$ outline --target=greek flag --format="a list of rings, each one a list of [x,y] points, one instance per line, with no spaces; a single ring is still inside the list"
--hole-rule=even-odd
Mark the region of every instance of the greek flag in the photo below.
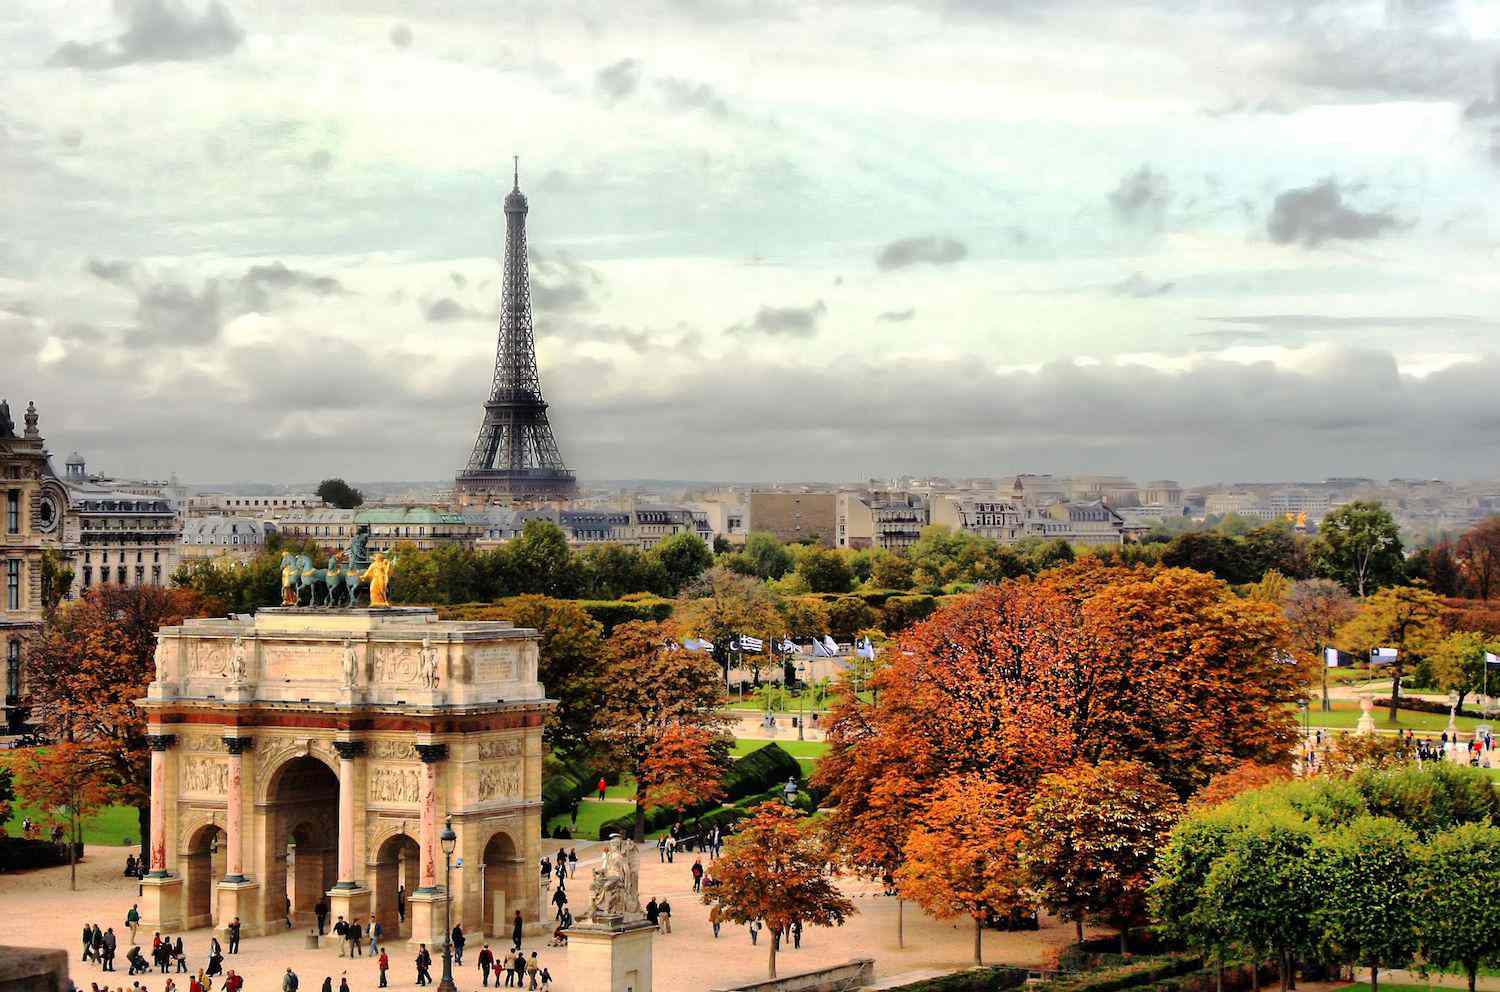
[[[788,640],[782,640],[779,645],[779,650],[783,653],[796,653],[800,650],[798,645],[794,641]]]
[[[763,651],[764,647],[764,642],[760,639],[746,635],[741,635],[735,640],[735,645],[738,650],[749,653],[759,653]]]

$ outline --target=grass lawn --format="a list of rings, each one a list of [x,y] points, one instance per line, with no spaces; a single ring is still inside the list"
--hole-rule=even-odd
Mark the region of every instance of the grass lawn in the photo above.
[[[634,803],[607,802],[584,802],[580,804],[577,826],[572,826],[570,817],[566,812],[553,817],[547,824],[547,831],[550,835],[557,826],[567,826],[575,837],[592,839],[597,837],[599,828],[606,821],[630,813],[634,807]]]
[[[1411,730],[1417,732],[1441,733],[1448,725],[1448,715],[1400,709],[1398,722],[1389,722],[1387,707],[1377,702],[1373,714],[1377,730]],[[1333,712],[1323,712],[1315,699],[1308,710],[1308,725],[1317,728],[1353,729],[1357,725],[1361,711],[1357,700],[1333,700]],[[1470,732],[1481,721],[1471,717],[1457,717],[1456,724],[1460,731]]]
[[[825,741],[805,741],[780,739],[772,740],[736,738],[731,753],[733,757],[738,758],[773,742],[790,755],[797,758],[817,759],[826,754],[831,746]]]
[[[96,814],[83,820],[83,838],[86,844],[139,846],[140,834],[138,828],[137,811],[131,807],[112,806],[104,808]],[[46,819],[30,807],[17,803],[13,807],[13,814],[5,826],[5,833],[10,836],[20,836],[22,821],[28,815],[41,824]],[[51,829],[44,826],[42,837]]]

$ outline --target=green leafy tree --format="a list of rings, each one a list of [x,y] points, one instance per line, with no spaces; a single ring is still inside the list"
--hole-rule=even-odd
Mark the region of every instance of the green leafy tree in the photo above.
[[[650,550],[649,557],[659,564],[665,576],[668,595],[674,595],[715,564],[712,551],[696,534],[681,532],[665,538]]]
[[[1295,532],[1289,521],[1277,520],[1254,529],[1245,534],[1241,542],[1245,563],[1250,574],[1257,577],[1273,570],[1293,580],[1305,579],[1312,576],[1313,570],[1310,552],[1311,541]]]
[[[1177,818],[1180,807],[1178,796],[1148,767],[1135,761],[1103,761],[1096,765],[1080,764],[1041,779],[1024,818],[1020,860],[1043,904],[1076,923],[1080,941],[1085,916],[1101,917],[1119,931],[1122,953],[1126,953],[1129,927],[1142,918],[1156,855]]]
[[[1357,609],[1355,603],[1344,587],[1330,579],[1304,579],[1294,584],[1282,599],[1280,606],[1288,622],[1296,648],[1305,664],[1316,667],[1321,685],[1321,707],[1326,713],[1332,709],[1329,692],[1327,663],[1324,654],[1325,649],[1333,644],[1340,628],[1355,616]]]
[[[1309,855],[1318,836],[1313,826],[1291,811],[1241,808],[1250,821],[1231,836],[1226,851],[1213,862],[1205,881],[1204,901],[1206,910],[1218,914],[1235,943],[1255,961],[1277,960],[1281,971],[1283,992],[1287,989],[1294,959],[1314,947],[1312,918],[1322,895]]]
[[[1198,810],[1177,823],[1159,854],[1154,879],[1148,894],[1148,908],[1162,936],[1180,941],[1216,964],[1221,986],[1223,965],[1235,947],[1234,933],[1206,897],[1208,877],[1215,862],[1228,851],[1231,839],[1242,823],[1237,812],[1223,808]]]
[[[1444,606],[1436,595],[1425,589],[1393,586],[1381,589],[1363,600],[1355,616],[1340,629],[1337,639],[1338,647],[1364,656],[1378,647],[1391,647],[1397,650],[1396,659],[1390,667],[1393,678],[1389,706],[1389,719],[1393,723],[1397,720],[1402,680],[1408,668],[1425,658],[1443,635]]]
[[[590,547],[578,557],[585,577],[585,584],[590,597],[600,599],[617,599],[630,593],[645,592],[666,595],[675,593],[660,557],[645,554],[636,548],[618,543],[611,542]]]
[[[680,636],[701,638],[714,644],[714,656],[726,679],[729,668],[730,644],[738,635],[749,635],[766,641],[785,636],[785,623],[775,598],[763,582],[719,568],[712,568],[682,590],[673,613],[673,624]],[[766,654],[746,655],[746,661],[756,668],[756,676],[769,659]]]
[[[1470,631],[1457,631],[1437,642],[1432,648],[1428,659],[1439,687],[1458,694],[1457,706],[1462,709],[1466,696],[1482,691],[1486,684],[1486,652],[1500,653],[1500,644],[1480,632]],[[1500,687],[1500,670],[1489,681]]]
[[[1414,881],[1419,929],[1419,946],[1427,964],[1440,969],[1461,968],[1467,977],[1469,992],[1475,992],[1479,967],[1500,964],[1500,901],[1494,897],[1500,890],[1500,828],[1488,823],[1466,824],[1438,834],[1423,848]]]
[[[603,672],[605,653],[603,627],[575,602],[529,594],[498,601],[494,608],[498,617],[509,620],[519,627],[536,629],[540,635],[538,677],[549,697],[558,700],[558,706],[549,715],[544,730],[544,740],[555,749],[572,753],[584,747],[591,739],[593,716],[604,694]]]
[[[1257,579],[1242,542],[1233,537],[1214,532],[1189,532],[1176,537],[1162,555],[1162,564],[1171,567],[1189,568],[1213,574],[1229,584],[1240,584]]]
[[[748,577],[758,577],[756,560],[744,551],[731,551],[726,553],[721,553],[716,556],[715,566]]]
[[[1378,989],[1379,969],[1406,968],[1417,950],[1418,909],[1410,883],[1417,864],[1417,837],[1409,828],[1391,818],[1364,816],[1321,837],[1314,852],[1314,868],[1323,895],[1313,922],[1323,944],[1339,958],[1371,969],[1371,992]]]
[[[1318,543],[1314,552],[1314,564],[1320,574],[1338,581],[1362,598],[1369,592],[1394,584],[1402,575],[1403,553],[1398,526],[1389,512],[1376,501],[1354,501],[1338,508],[1324,517],[1318,528]]]
[[[915,585],[915,570],[911,560],[904,555],[886,552],[877,556],[873,563],[869,584],[875,589],[909,590]]]
[[[858,636],[868,629],[877,625],[879,617],[875,610],[858,597],[853,595],[840,597],[828,606],[828,633],[837,638],[848,640]]]
[[[755,574],[764,579],[779,579],[793,568],[794,560],[792,552],[772,533],[757,530],[747,536],[744,552],[754,563]]]
[[[566,537],[560,527],[548,520],[532,519],[526,522],[521,533],[509,544],[509,556],[513,569],[525,585],[520,591],[562,598],[574,598],[582,585],[582,571],[574,560],[568,547]]]
[[[834,549],[810,548],[800,554],[795,568],[797,575],[802,578],[811,593],[848,593],[854,584],[854,575],[844,555]]]
[[[321,482],[316,491],[317,496],[330,506],[342,509],[353,509],[362,505],[364,500],[361,492],[351,486],[341,478],[331,478]]]
[[[794,597],[783,601],[779,607],[785,621],[787,636],[797,638],[821,637],[829,631],[829,611],[827,605],[820,600],[812,597]]]

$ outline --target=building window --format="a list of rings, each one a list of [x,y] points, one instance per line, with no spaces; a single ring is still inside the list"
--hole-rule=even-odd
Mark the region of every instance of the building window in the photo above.
[[[6,528],[8,533],[17,535],[20,531],[20,506],[21,494],[19,490],[12,489],[7,491],[6,502]]]
[[[160,563],[160,551],[153,551],[153,563]]]
[[[145,570],[144,566],[137,566],[135,570],[135,583],[137,586],[144,585],[145,581]]]
[[[7,561],[6,578],[6,599],[7,609],[13,611],[21,609],[20,594],[20,573],[21,563],[19,559],[11,559]]]
[[[8,699],[17,699],[21,693],[21,641],[13,639],[9,641],[7,652],[6,691]]]
[[[116,568],[116,583],[123,586],[127,584],[127,570],[123,565]]]
[[[90,587],[92,583],[93,573],[92,567],[85,565],[82,569],[82,586],[86,589]]]
[[[154,585],[161,585],[161,568],[158,564],[152,567],[152,581]]]

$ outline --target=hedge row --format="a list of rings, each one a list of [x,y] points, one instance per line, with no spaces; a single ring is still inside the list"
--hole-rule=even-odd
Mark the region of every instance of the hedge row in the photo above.
[[[581,764],[567,759],[557,754],[549,754],[544,760],[542,796],[543,800],[543,823],[557,815],[570,812],[573,802],[594,789],[596,780],[590,770]]]
[[[925,979],[912,984],[900,986],[891,992],[1004,992],[1024,985],[1028,975],[1027,970],[1003,966],[975,968],[936,978]]]
[[[1138,989],[1201,970],[1203,966],[1202,958],[1186,955],[1176,955],[1164,957],[1148,957],[1118,967],[1083,973],[1041,984],[1038,988],[1051,992],[1119,992],[1126,989]]]
[[[0,835],[0,872],[27,870],[68,864],[68,850],[66,844],[59,844],[46,840]]]
[[[576,604],[603,626],[606,637],[620,624],[635,621],[661,622],[669,619],[673,611],[674,601],[657,597],[610,600],[579,600]]]

